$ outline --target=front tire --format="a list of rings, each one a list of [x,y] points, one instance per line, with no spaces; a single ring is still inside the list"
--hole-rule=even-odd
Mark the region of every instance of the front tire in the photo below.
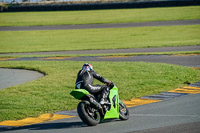
[[[120,100],[119,105],[119,118],[122,120],[128,120],[129,118],[129,113],[128,109],[124,103]]]
[[[98,111],[92,107],[91,107],[89,102],[83,102],[83,101],[79,103],[77,109],[78,114],[82,121],[89,126],[96,126],[100,121],[100,115]]]

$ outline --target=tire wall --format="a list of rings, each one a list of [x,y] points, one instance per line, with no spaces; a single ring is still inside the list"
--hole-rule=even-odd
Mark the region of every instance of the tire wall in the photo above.
[[[110,9],[120,9],[137,8],[141,8],[160,7],[166,7],[185,6],[189,6],[200,5],[200,0],[168,0],[164,1],[158,1],[140,2],[130,2],[112,3],[104,3],[86,4],[68,4],[42,5],[11,5],[7,7],[0,6],[0,12],[14,12],[31,11],[64,11],[83,10],[91,10]]]

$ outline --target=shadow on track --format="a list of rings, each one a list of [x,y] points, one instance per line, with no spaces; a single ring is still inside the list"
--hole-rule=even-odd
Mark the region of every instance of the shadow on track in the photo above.
[[[42,123],[31,125],[19,127],[0,127],[0,132],[6,131],[10,131],[25,130],[55,130],[59,129],[80,128],[86,128],[91,126],[88,126],[81,121],[77,121],[75,122],[63,122],[51,123],[53,122],[46,123]],[[98,124],[105,124],[111,122],[119,122],[122,120],[116,119],[110,119],[106,120]]]
[[[60,129],[73,128],[77,128],[86,127],[86,126],[83,122],[79,121],[80,122],[65,122],[53,123],[49,123],[37,124],[31,125],[20,127],[0,127],[0,132],[5,131],[20,130],[28,129],[29,130],[45,130]]]

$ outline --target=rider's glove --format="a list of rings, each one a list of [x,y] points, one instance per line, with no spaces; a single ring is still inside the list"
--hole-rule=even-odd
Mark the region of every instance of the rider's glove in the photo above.
[[[114,86],[114,84],[111,80],[109,83],[109,87],[111,90]]]

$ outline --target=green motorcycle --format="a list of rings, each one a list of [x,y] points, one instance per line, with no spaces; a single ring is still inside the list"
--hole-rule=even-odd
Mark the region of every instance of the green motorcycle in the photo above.
[[[118,89],[117,87],[113,85],[110,90],[109,97],[109,99],[108,97],[110,103],[108,104],[101,105],[101,109],[97,108],[98,107],[94,105],[94,101],[99,103],[100,98],[99,95],[95,96],[90,94],[87,90],[83,89],[74,89],[70,94],[75,98],[79,100],[81,100],[81,102],[79,102],[77,109],[78,114],[82,121],[89,126],[95,126],[99,123],[107,119],[115,119],[128,120],[129,116],[129,112],[128,109],[124,103],[120,100],[119,99]]]

